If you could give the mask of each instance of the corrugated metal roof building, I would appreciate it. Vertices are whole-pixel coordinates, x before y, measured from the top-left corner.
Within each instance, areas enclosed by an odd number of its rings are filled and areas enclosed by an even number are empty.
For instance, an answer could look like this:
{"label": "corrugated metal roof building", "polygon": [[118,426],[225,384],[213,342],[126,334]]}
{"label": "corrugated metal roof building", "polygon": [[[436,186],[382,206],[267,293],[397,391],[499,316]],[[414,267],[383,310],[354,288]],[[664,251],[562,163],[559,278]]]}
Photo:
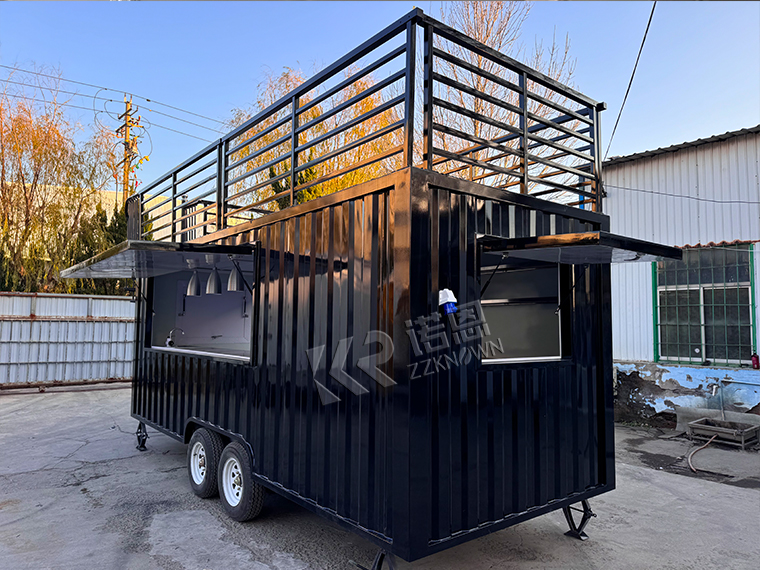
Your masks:
{"label": "corrugated metal roof building", "polygon": [[[639,371],[644,376],[658,379],[659,387],[677,376],[685,382],[688,390],[717,383],[712,378],[738,383],[740,377],[752,384],[760,384],[760,372],[749,370],[749,356],[757,349],[758,283],[760,226],[760,125],[754,127],[658,149],[610,159],[604,163],[604,211],[611,216],[611,229],[618,234],[680,247],[697,247],[688,254],[696,266],[672,268],[674,277],[681,270],[684,276],[668,280],[666,266],[639,264],[620,264],[613,267],[613,353],[621,372]],[[717,265],[706,266],[705,256],[715,256],[717,250],[721,256],[739,254],[735,277],[733,264],[720,270]],[[695,393],[683,394],[682,405],[712,407],[712,402]],[[671,407],[663,402],[678,393],[662,395],[644,403],[659,412]],[[748,395],[739,410],[759,404],[759,389]],[[715,314],[718,293],[725,306]],[[716,343],[741,344],[737,347],[717,347]],[[722,292],[714,293],[719,280]],[[657,363],[654,368],[638,363]],[[715,366],[726,365],[719,372]],[[722,279],[714,278],[719,271]]]}

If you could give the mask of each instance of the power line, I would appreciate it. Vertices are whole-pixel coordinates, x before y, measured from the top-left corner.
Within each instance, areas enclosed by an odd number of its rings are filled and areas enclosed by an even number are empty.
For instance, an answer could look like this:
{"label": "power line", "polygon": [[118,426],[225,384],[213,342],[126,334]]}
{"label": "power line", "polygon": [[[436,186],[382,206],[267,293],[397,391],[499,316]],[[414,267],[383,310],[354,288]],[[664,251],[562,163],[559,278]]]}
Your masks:
{"label": "power line", "polygon": [[150,102],[205,119],[219,124],[224,125],[224,121],[216,119],[190,111],[133,93],[128,91],[109,88],[84,82],[68,79],[58,76],[43,73],[0,64],[0,67],[20,72],[32,74],[57,80],[81,85],[93,88],[127,94],[144,100]]}
{"label": "power line", "polygon": [[[49,104],[53,104],[53,102],[51,101],[41,100],[24,96],[17,95],[11,94],[5,94],[6,96],[16,98],[27,100],[40,103]],[[55,102],[54,104],[62,106],[69,107],[90,111],[94,110],[90,107],[84,107],[67,103]]]}
{"label": "power line", "polygon": [[96,95],[86,94],[54,88],[49,88],[40,86],[36,86],[28,83],[19,82],[4,78],[0,78],[0,81],[26,87],[30,87],[35,90],[39,90],[41,91],[45,90],[58,93],[62,93],[76,96],[89,97],[95,99],[108,101],[115,102],[115,100],[101,97],[99,97]]}
{"label": "power line", "polygon": [[145,110],[165,116],[171,118],[199,127],[205,129],[218,133],[224,133],[224,131],[217,129],[209,127],[187,120],[159,111],[152,109],[145,108]]}
{"label": "power line", "polygon": [[652,20],[657,2],[655,1],[653,5],[641,44],[636,60],[629,82],[622,104],[615,123],[605,156],[604,160],[606,160],[617,128],[632,85],[637,68]]}
{"label": "power line", "polygon": [[614,188],[618,189],[665,196],[671,198],[676,198],[689,199],[697,201],[729,205],[733,204],[756,205],[760,205],[760,201],[725,200],[716,200],[687,195],[676,195],[652,190],[648,190],[637,188],[618,186],[605,183],[605,188]]}
{"label": "power line", "polygon": [[[153,126],[180,134],[209,143],[212,141],[188,133],[157,124],[146,120],[151,126]],[[12,94],[6,94],[6,96],[16,98],[22,99],[45,104],[52,104],[53,102]],[[67,103],[55,102],[56,106],[57,105],[90,111],[94,110],[90,107],[84,107]],[[112,99],[107,101],[113,101]]]}
{"label": "power line", "polygon": [[[52,92],[68,94],[75,96],[87,97],[104,101],[118,103],[116,100],[108,98],[100,97],[96,95],[82,93],[47,87],[37,86],[26,83],[14,81],[9,79],[0,78],[0,81],[22,86],[30,87],[36,90],[47,90]],[[165,116],[191,125],[218,133],[223,133],[223,131],[213,128],[166,113],[153,109],[145,108],[145,110]]]}
{"label": "power line", "polygon": [[200,137],[193,135],[180,131],[167,127],[160,125],[146,119],[144,120],[152,127],[154,126],[163,129],[181,134],[203,141],[209,143],[213,141]]}

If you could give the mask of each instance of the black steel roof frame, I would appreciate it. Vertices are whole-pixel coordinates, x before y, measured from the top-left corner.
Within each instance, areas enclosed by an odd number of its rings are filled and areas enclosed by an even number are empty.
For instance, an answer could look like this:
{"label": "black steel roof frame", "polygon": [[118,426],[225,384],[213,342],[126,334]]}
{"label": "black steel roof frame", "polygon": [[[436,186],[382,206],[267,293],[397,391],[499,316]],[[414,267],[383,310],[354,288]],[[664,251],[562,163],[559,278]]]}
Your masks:
{"label": "black steel roof frame", "polygon": [[[262,216],[270,202],[287,198],[292,206],[296,194],[315,185],[403,153],[401,168],[416,166],[432,170],[443,163],[454,165],[445,174],[478,168],[485,172],[473,181],[495,176],[508,176],[515,180],[499,187],[505,190],[519,184],[521,194],[530,194],[530,186],[542,185],[535,194],[549,200],[558,193],[576,194],[579,200],[567,204],[601,212],[601,174],[599,113],[605,105],[517,61],[414,9],[259,113],[163,175],[128,200],[138,205],[127,210],[139,216],[143,235],[159,239],[194,241],[201,230],[203,235],[228,229],[230,219],[241,215]],[[309,165],[325,162],[329,155],[298,164],[298,155],[315,142],[300,143],[298,136],[304,129],[321,121],[321,117],[301,126],[298,116],[352,82],[402,55],[405,60],[403,69],[379,84],[385,87],[403,79],[403,94],[383,103],[383,110],[405,103],[401,120],[331,153],[336,155],[403,129],[403,143],[345,168],[333,171],[311,182],[299,185],[298,177]],[[435,56],[481,75],[492,81],[499,79],[485,71],[468,69],[473,66],[433,45],[436,38],[452,42],[517,74],[519,85],[502,78],[499,83],[520,96],[519,108],[506,102],[501,107],[522,112],[519,128],[507,128],[507,135],[489,141],[436,123],[433,119],[433,108],[451,109],[451,105],[434,96],[432,86],[449,84],[432,68]],[[233,170],[248,162],[251,155],[241,160],[232,155],[266,134],[289,124],[291,132],[253,153],[257,157],[279,145],[290,144],[290,149],[262,165],[234,176]],[[403,33],[404,43],[301,106],[299,99]],[[286,191],[241,205],[233,201],[273,183],[290,180]],[[472,145],[457,153],[436,148],[432,141],[434,131],[456,137]],[[415,94],[422,98],[422,164],[414,164],[415,126]],[[196,223],[192,207],[199,198],[188,193],[208,183],[214,183],[200,198],[215,194],[217,199],[204,209],[202,222]],[[284,173],[229,195],[232,185],[267,171],[270,166],[285,168]],[[584,108],[573,110],[529,90],[529,82],[548,88]],[[521,162],[509,169],[492,164],[506,154],[475,158],[478,151],[506,150]],[[537,116],[527,108],[530,100],[550,107],[561,114],[549,119]],[[421,66],[415,60],[418,30],[423,34],[423,56]],[[232,144],[238,137],[261,124],[263,129],[243,141]],[[541,145],[556,150],[551,156],[540,156],[532,150]],[[555,161],[566,157],[587,161],[573,167]],[[418,95],[415,80],[417,66],[422,73],[424,89]],[[586,146],[574,148],[558,143],[572,137]],[[550,172],[535,176],[528,171],[531,165],[539,165]],[[544,138],[535,134],[545,129],[555,129],[559,136]],[[318,138],[324,139],[346,130],[348,123]],[[350,99],[354,101],[366,97],[375,87],[371,87]],[[515,152],[504,147],[511,141],[520,143]],[[458,108],[453,111],[469,116],[472,111]],[[579,183],[565,182],[568,176],[577,178]],[[564,174],[562,182],[549,178]],[[582,128],[567,127],[573,120]],[[192,185],[183,189],[178,188],[185,181]],[[363,118],[358,117],[348,122],[352,125]],[[160,219],[157,229],[150,225]],[[273,125],[262,122],[276,119]],[[365,116],[378,114],[370,110]]]}

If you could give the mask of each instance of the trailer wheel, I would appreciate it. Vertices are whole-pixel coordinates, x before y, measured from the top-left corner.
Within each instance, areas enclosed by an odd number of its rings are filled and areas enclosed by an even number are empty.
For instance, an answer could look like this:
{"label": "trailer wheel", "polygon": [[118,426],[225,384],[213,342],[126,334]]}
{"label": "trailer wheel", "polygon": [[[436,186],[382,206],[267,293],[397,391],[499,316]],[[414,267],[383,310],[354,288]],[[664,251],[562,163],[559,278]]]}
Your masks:
{"label": "trailer wheel", "polygon": [[218,493],[217,474],[219,460],[223,447],[223,442],[218,434],[203,427],[194,432],[188,445],[187,460],[188,473],[191,487],[194,493],[202,498],[209,498],[214,496]]}
{"label": "trailer wheel", "polygon": [[218,480],[219,492],[222,504],[228,515],[234,520],[241,522],[250,520],[258,516],[263,506],[264,496],[264,487],[254,481],[251,460],[248,452],[239,442],[232,442],[225,447],[222,453],[218,469]]}

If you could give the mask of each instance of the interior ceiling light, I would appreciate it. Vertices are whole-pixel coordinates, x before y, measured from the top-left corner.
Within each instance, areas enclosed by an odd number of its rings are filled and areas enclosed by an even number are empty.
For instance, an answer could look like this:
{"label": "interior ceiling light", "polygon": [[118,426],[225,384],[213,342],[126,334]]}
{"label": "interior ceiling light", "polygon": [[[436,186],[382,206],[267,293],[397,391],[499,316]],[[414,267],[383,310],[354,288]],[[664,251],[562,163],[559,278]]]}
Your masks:
{"label": "interior ceiling light", "polygon": [[194,271],[190,280],[187,287],[186,294],[188,296],[201,296],[201,291],[200,282],[198,276],[197,271]]}
{"label": "interior ceiling light", "polygon": [[206,287],[206,295],[221,295],[222,293],[220,276],[218,271],[215,266],[213,270],[209,276]]}
{"label": "interior ceiling light", "polygon": [[244,285],[239,272],[237,268],[233,268],[229,276],[227,284],[227,291],[234,292],[240,292],[244,291]]}

